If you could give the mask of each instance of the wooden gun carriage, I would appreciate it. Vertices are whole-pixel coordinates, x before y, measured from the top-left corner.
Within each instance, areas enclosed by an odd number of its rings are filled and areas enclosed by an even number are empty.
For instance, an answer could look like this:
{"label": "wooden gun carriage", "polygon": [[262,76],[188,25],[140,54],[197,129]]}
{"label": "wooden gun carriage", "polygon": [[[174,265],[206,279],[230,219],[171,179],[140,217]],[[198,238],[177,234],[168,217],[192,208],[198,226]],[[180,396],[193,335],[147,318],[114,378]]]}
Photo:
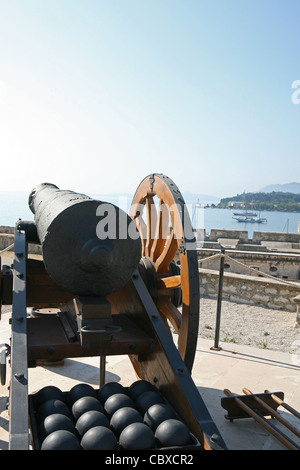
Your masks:
{"label": "wooden gun carriage", "polygon": [[[114,205],[92,199],[84,195],[62,190],[51,184],[41,184],[30,193],[29,204],[34,216],[34,222],[18,221],[15,228],[13,269],[3,265],[1,283],[1,304],[12,304],[11,335],[10,353],[9,421],[9,449],[28,449],[32,447],[28,400],[28,368],[37,366],[40,361],[51,361],[65,358],[119,355],[128,355],[138,378],[148,381],[161,391],[196,438],[199,450],[225,449],[225,445],[191,377],[197,342],[199,317],[199,284],[194,232],[182,195],[172,180],[163,174],[152,174],[142,181],[135,193],[129,215]],[[39,243],[42,249],[42,260],[29,258],[27,254],[27,243]],[[2,383],[5,382],[5,368],[2,361]],[[44,309],[49,309],[50,315],[38,315]],[[28,315],[28,309],[32,309],[33,314]],[[172,337],[177,337],[176,345]]]}

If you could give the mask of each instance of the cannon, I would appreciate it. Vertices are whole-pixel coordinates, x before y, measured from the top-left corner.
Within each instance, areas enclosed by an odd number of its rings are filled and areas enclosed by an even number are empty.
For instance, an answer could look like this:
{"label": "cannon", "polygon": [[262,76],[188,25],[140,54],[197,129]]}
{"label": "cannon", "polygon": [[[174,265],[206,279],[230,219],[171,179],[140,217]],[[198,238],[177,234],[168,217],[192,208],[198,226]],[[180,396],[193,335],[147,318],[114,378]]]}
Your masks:
{"label": "cannon", "polygon": [[[105,368],[103,358],[110,355],[128,355],[139,381],[149,383],[173,409],[195,439],[193,447],[200,450],[225,449],[225,444],[203,401],[191,375],[197,344],[199,318],[199,283],[195,236],[182,194],[170,178],[162,174],[152,174],[143,179],[135,193],[128,214],[113,204],[93,199],[85,195],[61,189],[50,183],[39,184],[29,195],[29,206],[34,215],[34,221],[17,220],[14,235],[14,267],[3,266],[0,279],[1,305],[12,305],[11,332],[11,345],[2,345],[2,358],[10,355],[9,438],[9,449],[39,449],[39,443],[35,434],[33,401],[28,392],[28,368],[39,366],[44,361],[54,361],[66,358],[100,356],[100,367]],[[41,246],[42,259],[30,258],[27,253],[28,243],[35,243]],[[105,374],[100,370],[100,392],[105,382]],[[2,359],[1,382],[5,383],[6,377]],[[177,341],[173,341],[175,330]],[[42,314],[46,310],[52,314]]]}

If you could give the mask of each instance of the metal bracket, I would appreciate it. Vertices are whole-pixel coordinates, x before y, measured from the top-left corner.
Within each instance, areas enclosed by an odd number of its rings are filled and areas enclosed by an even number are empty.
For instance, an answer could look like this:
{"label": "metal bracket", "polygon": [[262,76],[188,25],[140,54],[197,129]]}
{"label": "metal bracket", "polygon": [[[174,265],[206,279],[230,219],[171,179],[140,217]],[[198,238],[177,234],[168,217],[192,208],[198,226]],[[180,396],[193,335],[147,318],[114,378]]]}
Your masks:
{"label": "metal bracket", "polygon": [[153,192],[153,187],[155,179],[154,178],[154,174],[151,174],[149,177],[150,187],[150,191]]}
{"label": "metal bracket", "polygon": [[82,348],[108,348],[111,343],[113,333],[121,332],[121,328],[113,325],[111,311],[111,305],[105,298],[91,297],[84,298],[80,297],[73,300],[74,305],[77,318],[77,323],[80,335],[81,344]]}
{"label": "metal bracket", "polygon": [[182,236],[178,249],[179,254],[180,253],[185,254],[186,250],[186,245],[185,240]]}

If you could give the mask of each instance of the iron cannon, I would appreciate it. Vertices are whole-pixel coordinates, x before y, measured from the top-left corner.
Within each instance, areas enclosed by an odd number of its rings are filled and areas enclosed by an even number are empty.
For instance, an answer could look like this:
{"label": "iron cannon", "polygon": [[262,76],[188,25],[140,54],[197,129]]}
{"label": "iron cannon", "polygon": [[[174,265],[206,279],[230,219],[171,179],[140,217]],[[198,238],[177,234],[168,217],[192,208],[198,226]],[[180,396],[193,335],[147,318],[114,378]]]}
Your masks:
{"label": "iron cannon", "polygon": [[[12,305],[11,344],[1,346],[2,357],[10,355],[9,449],[38,449],[42,447],[34,424],[39,415],[35,407],[36,397],[28,393],[28,368],[41,366],[44,361],[54,361],[66,358],[100,356],[99,395],[105,384],[105,357],[111,355],[127,355],[139,380],[146,383],[170,405],[194,438],[191,447],[198,450],[225,449],[225,444],[203,401],[191,377],[198,335],[199,313],[199,285],[197,255],[194,232],[182,194],[170,178],[162,174],[151,174],[142,180],[133,197],[129,214],[112,204],[92,199],[88,196],[59,188],[55,184],[44,183],[37,186],[29,195],[29,206],[34,215],[34,221],[17,221],[14,234],[14,267],[3,266],[0,282],[0,304]],[[28,257],[28,243],[40,244],[42,256]],[[6,382],[6,367],[1,367],[1,383]],[[173,339],[175,331],[177,342]]]}
{"label": "iron cannon", "polygon": [[[62,288],[74,294],[104,296],[123,286],[131,277],[138,264],[141,257],[141,240],[136,235],[120,237],[121,227],[126,236],[131,220],[128,215],[115,205],[95,200],[85,195],[65,190],[61,190],[53,184],[41,184],[31,191],[29,198],[29,206],[34,215],[34,220],[42,249],[45,268],[54,281]],[[97,229],[103,219],[109,218],[107,231]]]}

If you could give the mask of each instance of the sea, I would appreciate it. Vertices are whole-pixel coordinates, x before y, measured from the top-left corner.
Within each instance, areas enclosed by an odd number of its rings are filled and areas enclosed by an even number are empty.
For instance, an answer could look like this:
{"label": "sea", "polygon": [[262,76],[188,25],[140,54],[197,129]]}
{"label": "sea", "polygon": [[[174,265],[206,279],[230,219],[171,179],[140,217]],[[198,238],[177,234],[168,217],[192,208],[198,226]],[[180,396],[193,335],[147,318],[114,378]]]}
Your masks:
{"label": "sea", "polygon": [[[266,218],[267,223],[245,223],[239,222],[233,218],[236,210],[230,209],[222,209],[209,207],[205,207],[208,202],[199,203],[199,201],[187,200],[186,204],[194,228],[205,229],[207,236],[212,229],[242,230],[248,231],[248,238],[251,239],[254,232],[276,232],[297,233],[300,220],[300,212],[263,211],[257,214],[262,218]],[[28,193],[20,191],[0,191],[0,226],[9,226],[14,227],[16,222],[20,219],[28,221],[34,220],[34,215],[29,208],[28,203]],[[93,198],[112,203],[128,212],[130,207],[133,195],[125,194],[88,194]]]}

